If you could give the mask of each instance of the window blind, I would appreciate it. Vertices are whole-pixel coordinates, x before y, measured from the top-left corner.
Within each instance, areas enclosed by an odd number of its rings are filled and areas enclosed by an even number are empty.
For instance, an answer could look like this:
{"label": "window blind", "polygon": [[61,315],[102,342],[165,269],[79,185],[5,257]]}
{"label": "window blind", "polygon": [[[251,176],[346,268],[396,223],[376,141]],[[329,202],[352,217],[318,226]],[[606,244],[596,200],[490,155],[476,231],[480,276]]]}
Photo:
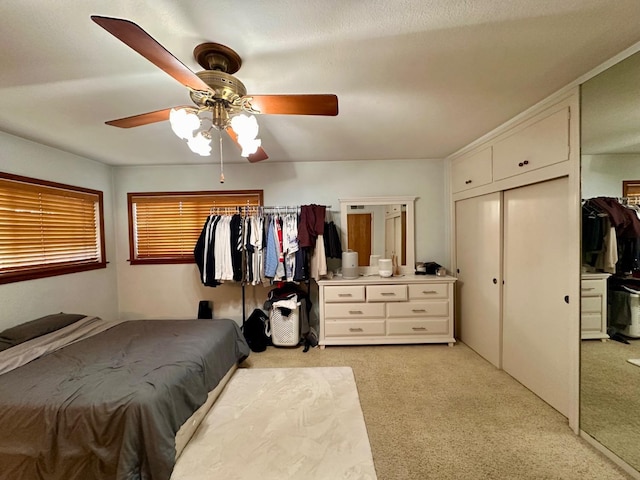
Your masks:
{"label": "window blind", "polygon": [[46,186],[38,180],[4,174],[0,181],[0,283],[61,274],[105,265],[101,229],[102,193],[48,182]]}
{"label": "window blind", "polygon": [[193,250],[207,217],[211,212],[223,213],[233,213],[237,207],[262,205],[262,190],[250,191],[198,192],[128,193],[130,236],[130,260],[132,264],[147,263],[194,263]]}

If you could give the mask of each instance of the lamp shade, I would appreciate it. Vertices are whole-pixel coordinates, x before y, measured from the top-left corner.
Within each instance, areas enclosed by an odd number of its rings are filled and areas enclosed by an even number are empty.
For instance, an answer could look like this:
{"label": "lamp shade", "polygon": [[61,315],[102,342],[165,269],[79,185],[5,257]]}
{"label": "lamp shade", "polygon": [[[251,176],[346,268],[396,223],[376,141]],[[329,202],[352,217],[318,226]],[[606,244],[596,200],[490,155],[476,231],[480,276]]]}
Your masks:
{"label": "lamp shade", "polygon": [[186,109],[177,109],[171,108],[169,119],[173,131],[180,139],[188,139],[193,138],[193,131],[200,127],[200,120],[196,113],[189,111]]}
{"label": "lamp shade", "polygon": [[192,151],[202,156],[209,156],[211,152],[211,148],[210,141],[211,143],[211,138],[204,135],[203,132],[198,132],[196,135],[187,140],[187,144]]}
{"label": "lamp shade", "polygon": [[258,134],[259,127],[255,115],[248,116],[244,114],[235,115],[231,120],[231,126],[237,136],[237,142],[242,148],[241,156],[247,157],[256,152],[261,145],[261,140],[256,138]]}

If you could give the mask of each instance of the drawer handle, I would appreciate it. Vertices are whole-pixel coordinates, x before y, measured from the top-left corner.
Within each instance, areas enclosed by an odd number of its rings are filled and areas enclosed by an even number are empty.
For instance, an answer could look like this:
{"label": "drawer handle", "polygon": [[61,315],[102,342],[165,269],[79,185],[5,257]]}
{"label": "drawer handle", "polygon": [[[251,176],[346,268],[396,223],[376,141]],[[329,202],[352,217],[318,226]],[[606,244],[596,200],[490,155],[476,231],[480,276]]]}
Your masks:
{"label": "drawer handle", "polygon": [[471,184],[472,182],[472,180],[467,180],[466,179],[465,184]]}
{"label": "drawer handle", "polygon": [[361,311],[351,310],[350,309],[349,314],[363,314],[363,312]]}
{"label": "drawer handle", "polygon": [[363,332],[363,329],[361,328],[349,328],[349,331],[352,332]]}
{"label": "drawer handle", "polygon": [[352,297],[352,294],[350,293],[342,293],[338,294],[338,297]]}
{"label": "drawer handle", "polygon": [[525,166],[529,164],[529,161],[527,160],[524,161],[519,163],[518,166],[521,167]]}
{"label": "drawer handle", "polygon": [[584,291],[590,291],[595,289],[595,287],[582,287],[581,290]]}
{"label": "drawer handle", "polygon": [[412,330],[417,331],[425,331],[428,330],[424,327],[412,327]]}
{"label": "drawer handle", "polygon": [[381,295],[384,296],[394,296],[397,295],[393,292],[381,292]]}
{"label": "drawer handle", "polygon": [[438,291],[431,290],[429,291],[422,291],[423,294],[436,294],[437,292]]}
{"label": "drawer handle", "polygon": [[412,312],[415,313],[425,313],[427,312],[426,309],[412,309]]}

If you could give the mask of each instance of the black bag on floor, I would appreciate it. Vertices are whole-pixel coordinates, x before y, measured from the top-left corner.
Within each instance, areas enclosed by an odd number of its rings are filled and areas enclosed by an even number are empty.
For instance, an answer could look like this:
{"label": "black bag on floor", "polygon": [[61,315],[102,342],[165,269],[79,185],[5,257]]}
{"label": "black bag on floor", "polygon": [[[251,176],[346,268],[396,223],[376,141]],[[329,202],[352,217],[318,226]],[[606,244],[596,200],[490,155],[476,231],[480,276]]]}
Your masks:
{"label": "black bag on floor", "polygon": [[262,310],[257,308],[250,315],[245,322],[243,332],[245,338],[252,352],[262,352],[266,350],[267,346],[272,345],[270,333],[270,325],[268,315]]}

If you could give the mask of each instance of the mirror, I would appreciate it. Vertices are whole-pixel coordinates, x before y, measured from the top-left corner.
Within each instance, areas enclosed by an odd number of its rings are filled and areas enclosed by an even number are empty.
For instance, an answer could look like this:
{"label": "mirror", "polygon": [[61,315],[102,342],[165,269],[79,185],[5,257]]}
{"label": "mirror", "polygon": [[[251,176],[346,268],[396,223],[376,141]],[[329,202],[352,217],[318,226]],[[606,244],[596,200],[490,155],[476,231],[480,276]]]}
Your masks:
{"label": "mirror", "polygon": [[415,266],[414,219],[414,204],[416,197],[412,196],[396,196],[394,197],[361,197],[340,199],[342,242],[343,249],[350,249],[358,252],[358,261],[361,273],[369,273],[370,256],[374,255],[380,258],[390,258],[395,255],[402,274],[414,273]]}
{"label": "mirror", "polygon": [[[581,304],[580,415],[580,429],[636,470],[640,470],[640,321],[639,295],[631,292],[640,289],[640,267],[637,254],[640,250],[640,236],[633,228],[624,233],[622,227],[616,228],[615,213],[639,215],[640,207],[634,205],[633,190],[623,191],[623,181],[640,181],[640,53],[636,53],[585,82],[581,87],[581,138],[582,224],[582,254],[583,264]],[[637,365],[628,361],[638,359]],[[610,200],[599,200],[595,197],[603,197]],[[629,221],[635,226],[633,215]]]}

